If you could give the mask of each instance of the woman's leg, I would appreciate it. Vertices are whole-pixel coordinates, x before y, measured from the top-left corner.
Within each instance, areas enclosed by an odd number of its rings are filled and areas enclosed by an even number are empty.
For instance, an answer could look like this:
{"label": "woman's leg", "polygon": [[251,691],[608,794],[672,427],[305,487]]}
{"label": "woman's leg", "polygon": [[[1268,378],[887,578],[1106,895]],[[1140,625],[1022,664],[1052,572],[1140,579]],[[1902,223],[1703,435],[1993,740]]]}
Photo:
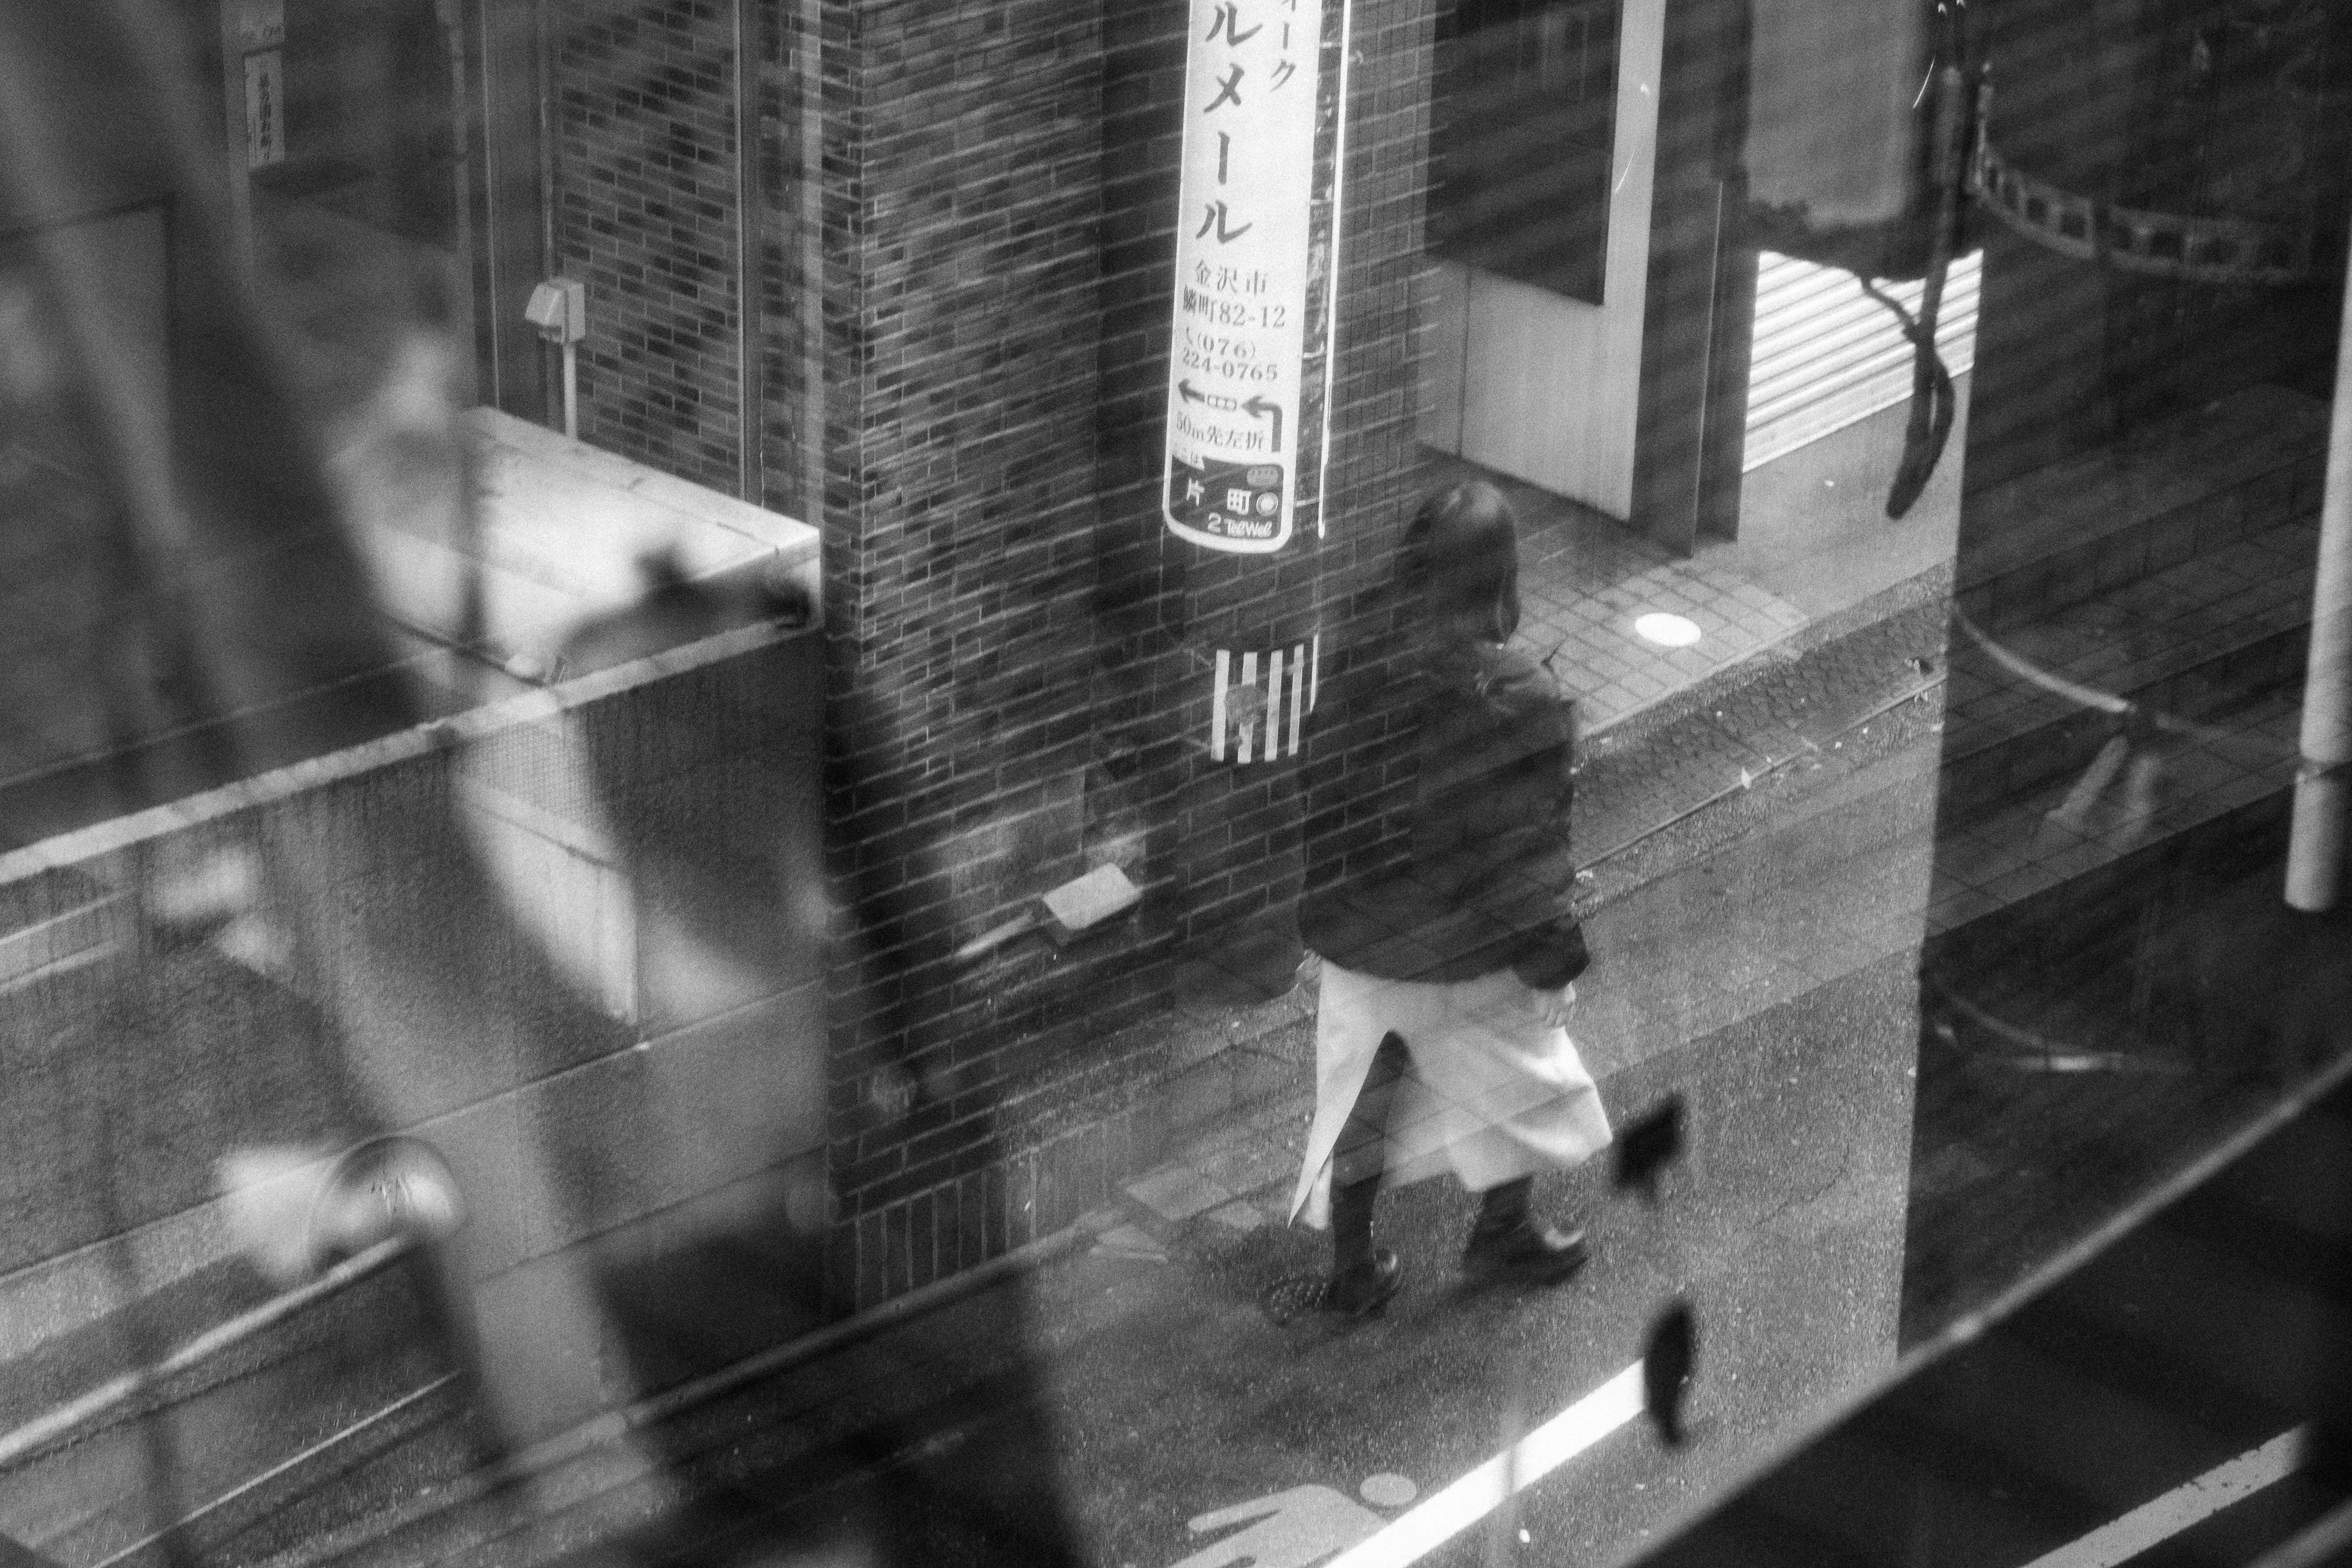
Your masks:
{"label": "woman's leg", "polygon": [[1581,1231],[1563,1233],[1538,1219],[1531,1209],[1532,1177],[1520,1177],[1486,1189],[1481,1195],[1481,1206],[1464,1255],[1464,1268],[1475,1280],[1509,1279],[1523,1283],[1549,1284],[1565,1281],[1587,1262],[1588,1249]]}
{"label": "woman's leg", "polygon": [[1386,1129],[1390,1109],[1409,1058],[1402,1038],[1392,1032],[1383,1037],[1333,1151],[1331,1182],[1331,1219],[1335,1263],[1326,1304],[1339,1310],[1360,1314],[1375,1309],[1392,1296],[1401,1279],[1401,1266],[1393,1254],[1373,1247],[1370,1224],[1383,1168]]}

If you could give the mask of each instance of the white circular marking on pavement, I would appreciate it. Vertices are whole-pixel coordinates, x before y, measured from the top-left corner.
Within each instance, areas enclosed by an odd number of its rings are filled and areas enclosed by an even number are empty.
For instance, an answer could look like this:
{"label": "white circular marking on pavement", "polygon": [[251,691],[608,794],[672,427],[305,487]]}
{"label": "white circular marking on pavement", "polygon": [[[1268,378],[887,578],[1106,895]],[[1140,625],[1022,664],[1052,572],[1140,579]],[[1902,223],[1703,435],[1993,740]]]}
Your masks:
{"label": "white circular marking on pavement", "polygon": [[1360,1493],[1366,1501],[1381,1508],[1402,1508],[1412,1502],[1418,1495],[1418,1487],[1408,1478],[1395,1473],[1382,1472],[1366,1478],[1360,1487]]}
{"label": "white circular marking on pavement", "polygon": [[1703,631],[1696,623],[1685,616],[1663,612],[1650,612],[1638,616],[1633,623],[1634,632],[1644,640],[1663,647],[1678,647],[1692,646],[1701,640]]}

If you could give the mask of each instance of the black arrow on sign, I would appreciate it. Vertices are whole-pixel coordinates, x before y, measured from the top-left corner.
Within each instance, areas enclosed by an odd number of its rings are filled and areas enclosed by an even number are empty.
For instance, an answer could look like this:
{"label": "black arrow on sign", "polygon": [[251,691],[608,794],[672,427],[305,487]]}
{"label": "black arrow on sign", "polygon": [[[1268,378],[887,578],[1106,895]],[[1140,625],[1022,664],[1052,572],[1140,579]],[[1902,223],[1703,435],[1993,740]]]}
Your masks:
{"label": "black arrow on sign", "polygon": [[1189,380],[1180,380],[1178,390],[1185,400],[1192,402],[1205,401],[1204,395],[1191,386]]}
{"label": "black arrow on sign", "polygon": [[1278,404],[1271,403],[1260,396],[1255,395],[1242,405],[1244,410],[1254,416],[1262,418],[1272,416],[1271,450],[1276,453],[1280,452],[1282,441],[1282,408]]}

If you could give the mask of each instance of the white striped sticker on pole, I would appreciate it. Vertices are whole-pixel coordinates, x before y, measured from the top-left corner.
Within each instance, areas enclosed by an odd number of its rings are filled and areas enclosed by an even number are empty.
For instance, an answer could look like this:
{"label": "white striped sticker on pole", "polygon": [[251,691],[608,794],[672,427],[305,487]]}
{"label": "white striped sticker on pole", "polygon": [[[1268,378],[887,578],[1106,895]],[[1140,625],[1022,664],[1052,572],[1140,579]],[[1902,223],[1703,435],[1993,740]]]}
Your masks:
{"label": "white striped sticker on pole", "polygon": [[1316,707],[1320,634],[1309,640],[1261,654],[1255,650],[1214,649],[1212,679],[1210,755],[1214,762],[1231,760],[1244,764],[1300,755],[1304,745],[1304,719]]}
{"label": "white striped sticker on pole", "polygon": [[1228,679],[1231,658],[1230,651],[1220,648],[1214,654],[1212,719],[1211,755],[1213,760],[1223,761],[1225,756]]}
{"label": "white striped sticker on pole", "polygon": [[1255,650],[1244,653],[1241,663],[1242,673],[1237,695],[1241,700],[1234,704],[1238,712],[1239,762],[1245,764],[1253,761],[1253,744],[1257,728],[1255,720],[1264,704],[1255,688],[1259,658]]}

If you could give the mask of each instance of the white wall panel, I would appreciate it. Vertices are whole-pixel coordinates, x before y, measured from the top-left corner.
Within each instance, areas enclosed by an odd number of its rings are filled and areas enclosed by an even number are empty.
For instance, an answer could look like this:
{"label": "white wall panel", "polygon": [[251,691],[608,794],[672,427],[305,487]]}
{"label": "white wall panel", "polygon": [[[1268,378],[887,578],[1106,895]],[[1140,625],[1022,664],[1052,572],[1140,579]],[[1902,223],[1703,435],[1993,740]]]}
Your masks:
{"label": "white wall panel", "polygon": [[1442,356],[1454,352],[1449,332],[1459,331],[1459,374],[1443,362],[1432,377],[1423,425],[1429,444],[1622,518],[1630,513],[1665,0],[1626,0],[1621,34],[1614,163],[1603,302],[1600,307],[1457,265],[1441,263],[1433,347]]}

